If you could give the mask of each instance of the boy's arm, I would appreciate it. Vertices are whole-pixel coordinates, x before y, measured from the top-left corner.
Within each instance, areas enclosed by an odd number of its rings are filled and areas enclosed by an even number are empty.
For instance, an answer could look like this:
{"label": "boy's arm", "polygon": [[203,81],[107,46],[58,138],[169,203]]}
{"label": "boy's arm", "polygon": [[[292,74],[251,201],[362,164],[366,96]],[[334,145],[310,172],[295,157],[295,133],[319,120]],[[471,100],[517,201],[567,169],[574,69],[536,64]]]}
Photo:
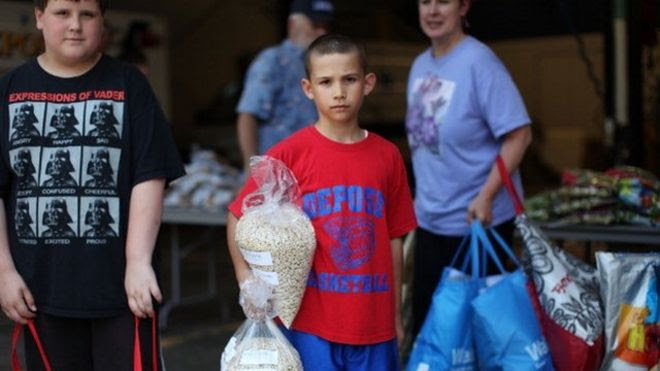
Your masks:
{"label": "boy's arm", "polygon": [[236,278],[239,285],[251,276],[251,271],[243,257],[236,243],[235,238],[236,224],[237,226],[238,219],[232,212],[228,212],[227,221],[227,244],[234,269]]}
{"label": "boy's arm", "polygon": [[[468,223],[470,224],[475,219],[477,219],[487,226],[492,220],[492,202],[503,183],[501,179],[495,162],[494,162],[486,182],[475,199],[473,199],[468,207]],[[503,160],[509,173],[517,169],[522,159],[527,148],[531,142],[532,136],[530,125],[525,125],[514,130],[506,134],[499,153]]]}
{"label": "boy's arm", "polygon": [[164,192],[165,180],[160,178],[144,181],[134,186],[131,193],[127,236],[126,241],[126,262],[125,285],[129,306],[134,315],[141,318],[152,317],[154,313],[152,297],[161,303],[162,297],[152,265],[152,257],[162,216],[162,204]]}
{"label": "boy's arm", "polygon": [[398,345],[399,344],[400,346],[404,336],[404,331],[401,313],[401,296],[402,282],[403,260],[403,245],[402,238],[395,238],[390,241],[392,257],[393,275],[394,296],[395,304],[394,308],[395,312],[395,327]]}
{"label": "boy's arm", "polygon": [[238,114],[237,125],[237,130],[239,146],[241,151],[243,162],[243,169],[245,173],[248,173],[250,168],[250,157],[257,155],[258,149],[258,123],[256,117],[249,113],[242,112]]}
{"label": "boy's arm", "polygon": [[35,316],[34,312],[37,310],[33,297],[30,291],[22,278],[16,270],[11,256],[7,234],[7,228],[6,215],[4,201],[0,198],[0,304],[3,311],[12,321],[25,324],[27,319]]}

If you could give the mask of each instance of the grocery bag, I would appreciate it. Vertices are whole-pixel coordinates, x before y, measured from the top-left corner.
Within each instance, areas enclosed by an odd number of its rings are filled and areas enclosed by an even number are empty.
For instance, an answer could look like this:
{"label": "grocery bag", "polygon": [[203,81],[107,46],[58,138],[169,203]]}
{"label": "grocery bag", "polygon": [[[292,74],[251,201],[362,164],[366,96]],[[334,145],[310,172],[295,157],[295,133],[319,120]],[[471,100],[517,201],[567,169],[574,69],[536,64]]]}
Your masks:
{"label": "grocery bag", "polygon": [[[485,288],[471,303],[473,310],[472,324],[479,370],[500,370],[513,371],[554,370],[547,343],[544,338],[527,291],[527,278],[520,267],[511,273],[506,272],[481,224],[477,221],[472,224],[472,235],[478,238],[482,247],[498,268],[502,274],[499,280],[491,286]],[[515,264],[520,266],[514,254],[493,228],[490,233],[498,244],[498,248],[504,251]]]}
{"label": "grocery bag", "polygon": [[475,269],[472,275],[467,273],[467,265],[470,260],[471,254],[467,253],[460,269],[455,268],[456,261],[469,240],[471,250],[473,241],[476,249],[476,239],[468,237],[463,242],[454,256],[451,264],[444,268],[441,279],[433,295],[429,311],[414,343],[407,365],[407,371],[460,370],[465,371],[476,370],[473,342],[471,321],[472,313],[471,302],[477,295],[480,287],[485,286],[485,280],[479,277],[479,271]]}
{"label": "grocery bag", "polygon": [[307,279],[312,263],[316,246],[315,234],[311,222],[300,206],[300,192],[296,178],[283,162],[268,156],[255,156],[251,158],[250,175],[258,187],[256,191],[246,196],[242,206],[243,215],[237,223],[235,236],[236,242],[244,258],[256,276],[275,287],[275,311],[284,325],[288,328],[292,323],[298,311],[306,287]]}
{"label": "grocery bag", "polygon": [[606,371],[628,371],[657,369],[660,362],[660,316],[658,305],[660,262],[660,253],[645,253],[641,254],[623,253],[597,252],[596,259],[601,282],[601,293],[605,309],[605,323],[606,353],[601,370]]}
{"label": "grocery bag", "polygon": [[227,343],[221,357],[221,371],[252,370],[297,371],[303,370],[299,354],[282,333],[272,319],[266,317],[258,320],[248,319],[241,325]]}
{"label": "grocery bag", "polygon": [[498,155],[497,164],[501,178],[512,199],[517,215],[515,221],[517,229],[522,238],[523,245],[522,264],[532,282],[528,284],[536,296],[531,298],[537,309],[537,315],[545,338],[549,346],[555,368],[560,371],[592,371],[598,369],[603,355],[603,323],[604,315],[600,300],[598,276],[595,268],[579,260],[552,243],[540,229],[525,216],[523,206],[517,195],[502,159]]}

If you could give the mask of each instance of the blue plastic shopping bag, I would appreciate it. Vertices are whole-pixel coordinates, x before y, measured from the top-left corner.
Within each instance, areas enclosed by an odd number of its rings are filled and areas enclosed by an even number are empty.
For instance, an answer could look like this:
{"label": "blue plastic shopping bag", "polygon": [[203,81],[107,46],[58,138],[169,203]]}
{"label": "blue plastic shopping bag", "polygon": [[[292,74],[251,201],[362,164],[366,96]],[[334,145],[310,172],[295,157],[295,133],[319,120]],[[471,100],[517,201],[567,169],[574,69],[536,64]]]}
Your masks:
{"label": "blue plastic shopping bag", "polygon": [[[476,270],[472,276],[465,273],[471,254],[467,254],[461,270],[454,268],[454,264],[462,249],[463,244],[454,257],[452,264],[444,269],[442,277],[433,295],[432,302],[426,318],[413,346],[407,365],[407,371],[457,370],[468,371],[477,369],[474,354],[471,319],[472,315],[471,303],[484,283]],[[470,239],[471,247],[473,241],[476,245],[477,239]]]}
{"label": "blue plastic shopping bag", "polygon": [[[516,271],[503,275],[499,281],[482,292],[472,301],[473,315],[472,320],[474,337],[478,362],[480,370],[495,370],[518,371],[554,370],[548,346],[544,338],[527,291],[527,278],[519,267]],[[472,225],[473,234],[479,237],[482,246],[504,274],[502,266],[482,226],[478,222]],[[511,250],[496,232],[492,229],[493,236],[500,246],[515,263],[519,265]]]}

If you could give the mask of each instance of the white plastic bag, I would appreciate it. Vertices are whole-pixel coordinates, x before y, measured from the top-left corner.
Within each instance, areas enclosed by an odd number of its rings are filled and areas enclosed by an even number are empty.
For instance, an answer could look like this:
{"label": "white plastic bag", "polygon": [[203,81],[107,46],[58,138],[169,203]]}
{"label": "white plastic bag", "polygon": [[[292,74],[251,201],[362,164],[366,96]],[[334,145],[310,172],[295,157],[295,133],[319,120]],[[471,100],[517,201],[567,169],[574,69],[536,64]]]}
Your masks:
{"label": "white plastic bag", "polygon": [[659,294],[660,253],[622,253],[596,252],[596,259],[601,281],[601,294],[605,309],[605,327],[606,343],[605,358],[600,370],[607,371],[645,371],[657,368],[660,361],[660,319],[658,298]]}
{"label": "white plastic bag", "polygon": [[295,349],[288,341],[270,318],[261,320],[247,319],[239,328],[228,342],[222,354],[221,361],[221,371],[256,370],[299,371],[303,370],[299,355]]}

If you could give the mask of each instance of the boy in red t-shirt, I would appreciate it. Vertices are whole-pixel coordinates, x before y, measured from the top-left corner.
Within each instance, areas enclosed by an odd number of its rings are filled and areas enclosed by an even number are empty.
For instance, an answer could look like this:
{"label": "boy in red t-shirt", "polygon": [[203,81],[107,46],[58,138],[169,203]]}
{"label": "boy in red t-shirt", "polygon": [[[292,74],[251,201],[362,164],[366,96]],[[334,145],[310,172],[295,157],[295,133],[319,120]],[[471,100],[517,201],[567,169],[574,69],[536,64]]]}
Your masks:
{"label": "boy in red t-shirt", "polygon": [[[320,119],[313,125],[300,130],[273,147],[267,154],[284,162],[297,178],[302,195],[304,210],[311,220],[317,237],[317,247],[302,304],[290,330],[283,331],[299,352],[305,369],[324,370],[356,369],[367,370],[399,370],[397,339],[401,340],[403,331],[399,308],[402,264],[402,237],[417,226],[405,169],[400,153],[394,145],[381,137],[360,128],[358,124],[358,114],[363,100],[374,88],[376,78],[373,73],[367,73],[366,58],[363,48],[345,36],[330,34],[316,38],[305,54],[306,78],[302,80],[302,87],[306,95],[316,103]],[[251,178],[230,207],[227,230],[229,249],[239,285],[252,275],[234,239],[236,223],[240,217],[243,198],[257,188]]]}

